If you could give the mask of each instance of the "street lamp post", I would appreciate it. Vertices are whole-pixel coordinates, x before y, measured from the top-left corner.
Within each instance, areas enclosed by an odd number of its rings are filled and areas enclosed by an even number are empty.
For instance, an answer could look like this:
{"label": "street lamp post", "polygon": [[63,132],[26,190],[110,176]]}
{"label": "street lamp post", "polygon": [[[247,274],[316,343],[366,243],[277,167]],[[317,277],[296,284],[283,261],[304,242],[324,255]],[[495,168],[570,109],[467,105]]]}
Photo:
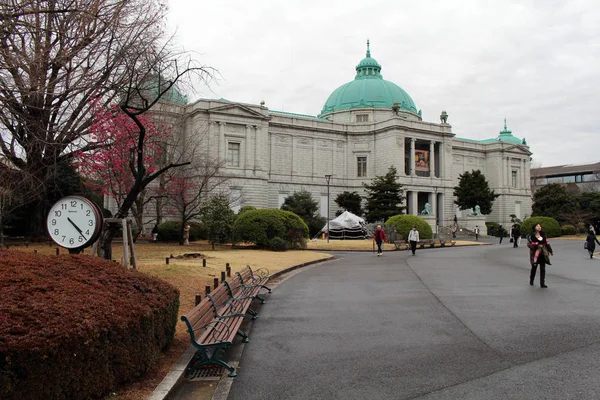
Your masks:
{"label": "street lamp post", "polygon": [[438,187],[436,186],[434,186],[434,190],[435,192],[434,196],[435,196],[434,200],[435,204],[435,217],[436,227],[435,238],[437,239],[439,238],[438,234],[439,214],[439,204],[437,195]]}
{"label": "street lamp post", "polygon": [[329,214],[330,206],[329,202],[330,198],[330,182],[332,175],[328,173],[325,177],[327,185],[327,243],[329,243],[329,239],[330,235],[329,226],[330,221]]}

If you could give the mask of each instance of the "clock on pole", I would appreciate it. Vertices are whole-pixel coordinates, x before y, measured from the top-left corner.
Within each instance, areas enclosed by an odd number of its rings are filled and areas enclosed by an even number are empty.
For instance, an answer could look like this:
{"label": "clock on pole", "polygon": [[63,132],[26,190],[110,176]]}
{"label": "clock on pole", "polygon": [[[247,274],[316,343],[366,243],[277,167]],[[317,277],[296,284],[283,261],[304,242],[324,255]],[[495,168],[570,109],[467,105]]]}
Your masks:
{"label": "clock on pole", "polygon": [[80,253],[84,248],[89,246],[97,240],[102,231],[103,223],[103,217],[100,209],[93,201],[81,196],[66,196],[55,203],[51,208],[47,217],[47,230],[52,240],[61,246],[68,249],[70,253]]}

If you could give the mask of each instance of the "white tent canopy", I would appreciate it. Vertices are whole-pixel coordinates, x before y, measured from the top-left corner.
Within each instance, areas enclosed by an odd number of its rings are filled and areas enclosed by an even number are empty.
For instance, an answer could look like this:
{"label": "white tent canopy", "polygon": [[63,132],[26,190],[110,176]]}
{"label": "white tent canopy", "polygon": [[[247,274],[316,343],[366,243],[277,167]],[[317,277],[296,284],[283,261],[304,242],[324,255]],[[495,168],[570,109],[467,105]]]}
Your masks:
{"label": "white tent canopy", "polygon": [[[367,234],[364,219],[348,211],[344,211],[342,214],[329,222],[329,237],[332,239],[338,238],[340,239],[344,238],[353,239],[363,239]],[[324,232],[328,232],[328,225],[326,224],[321,231]]]}

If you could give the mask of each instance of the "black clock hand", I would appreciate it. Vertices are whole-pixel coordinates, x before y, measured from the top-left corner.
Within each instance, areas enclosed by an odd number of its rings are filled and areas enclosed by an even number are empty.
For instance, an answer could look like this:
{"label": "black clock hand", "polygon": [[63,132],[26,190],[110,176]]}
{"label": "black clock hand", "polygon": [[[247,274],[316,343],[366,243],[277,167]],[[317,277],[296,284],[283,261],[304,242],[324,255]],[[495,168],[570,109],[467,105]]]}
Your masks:
{"label": "black clock hand", "polygon": [[83,233],[81,229],[69,218],[71,217],[67,217],[67,220],[71,223],[84,239],[86,239],[86,238]]}

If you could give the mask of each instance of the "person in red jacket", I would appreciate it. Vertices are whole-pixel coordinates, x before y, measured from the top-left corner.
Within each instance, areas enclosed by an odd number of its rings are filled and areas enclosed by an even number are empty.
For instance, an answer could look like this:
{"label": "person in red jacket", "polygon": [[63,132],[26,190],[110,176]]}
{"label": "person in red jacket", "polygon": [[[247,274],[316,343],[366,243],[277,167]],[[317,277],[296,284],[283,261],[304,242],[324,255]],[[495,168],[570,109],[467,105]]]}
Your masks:
{"label": "person in red jacket", "polygon": [[383,255],[382,254],[382,245],[386,239],[385,233],[380,224],[377,227],[373,238],[377,245],[378,249],[377,256]]}

